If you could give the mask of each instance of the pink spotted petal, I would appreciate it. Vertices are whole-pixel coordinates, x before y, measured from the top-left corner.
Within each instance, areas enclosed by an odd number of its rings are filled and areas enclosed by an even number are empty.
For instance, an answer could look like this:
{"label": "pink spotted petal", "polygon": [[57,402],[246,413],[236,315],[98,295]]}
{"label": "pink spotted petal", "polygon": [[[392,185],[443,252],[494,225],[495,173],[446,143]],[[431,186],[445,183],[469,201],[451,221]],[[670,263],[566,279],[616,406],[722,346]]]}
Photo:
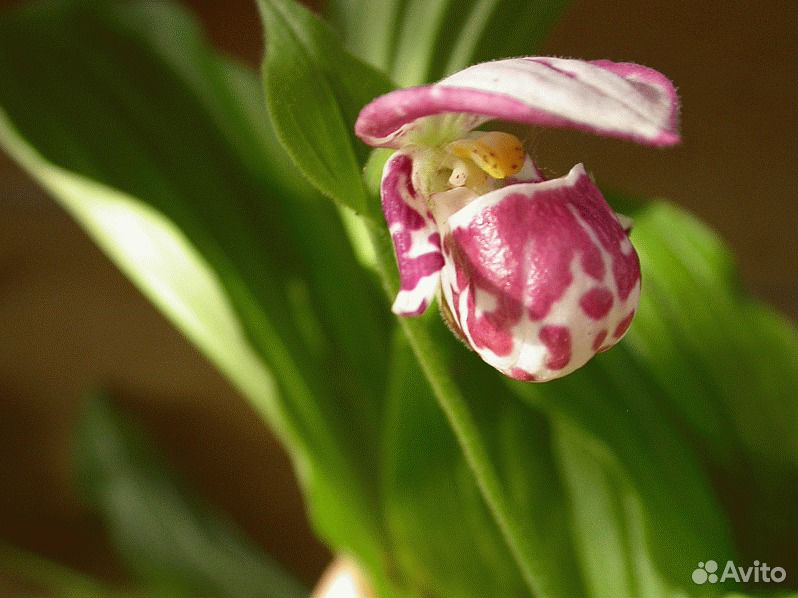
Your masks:
{"label": "pink spotted petal", "polygon": [[627,139],[648,145],[665,146],[678,143],[678,98],[672,83],[661,73],[638,64],[539,57],[527,57],[501,60],[474,65],[450,76],[435,84],[397,90],[377,98],[362,109],[355,127],[356,133],[370,146],[399,148],[409,142],[414,132],[437,125],[446,114],[460,113],[460,128],[468,130],[488,120],[497,119],[542,126],[573,128],[597,134]]}
{"label": "pink spotted petal", "polygon": [[449,232],[444,240],[445,265],[441,277],[442,290],[454,320],[470,344],[486,362],[515,379],[543,381],[561,377],[584,365],[596,353],[614,345],[628,329],[639,300],[640,272],[638,257],[618,219],[580,163],[566,177],[542,182],[514,184],[482,196],[448,218]]}
{"label": "pink spotted petal", "polygon": [[438,288],[443,260],[440,245],[440,235],[424,199],[415,190],[412,181],[412,156],[397,151],[386,163],[381,184],[382,207],[395,249],[400,277],[400,290],[391,309],[394,313],[404,316],[416,316],[424,312],[434,297]]}

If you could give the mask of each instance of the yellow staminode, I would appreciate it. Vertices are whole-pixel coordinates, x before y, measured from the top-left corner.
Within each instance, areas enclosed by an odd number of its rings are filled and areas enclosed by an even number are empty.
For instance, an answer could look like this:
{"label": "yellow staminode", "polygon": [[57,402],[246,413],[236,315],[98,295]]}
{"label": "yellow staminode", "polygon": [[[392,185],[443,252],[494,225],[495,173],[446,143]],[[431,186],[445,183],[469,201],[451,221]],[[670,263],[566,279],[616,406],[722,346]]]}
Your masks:
{"label": "yellow staminode", "polygon": [[483,133],[474,138],[464,139],[453,142],[450,147],[453,154],[461,158],[471,160],[481,169],[495,179],[502,179],[517,174],[522,168],[525,156],[525,152],[521,143],[518,138],[508,133],[495,131]]}

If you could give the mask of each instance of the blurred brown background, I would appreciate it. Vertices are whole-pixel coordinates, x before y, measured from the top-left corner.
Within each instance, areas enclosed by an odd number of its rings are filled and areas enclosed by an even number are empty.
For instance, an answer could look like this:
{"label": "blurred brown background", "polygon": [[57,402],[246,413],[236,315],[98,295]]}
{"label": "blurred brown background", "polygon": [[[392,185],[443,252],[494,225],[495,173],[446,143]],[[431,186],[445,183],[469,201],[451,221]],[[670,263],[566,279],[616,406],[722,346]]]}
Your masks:
{"label": "blurred brown background", "polygon": [[[108,386],[155,434],[174,463],[210,501],[229,512],[257,541],[309,584],[329,559],[326,551],[311,537],[286,458],[254,413],[189,344],[162,319],[43,192],[0,153],[0,523],[0,538],[103,577],[121,577],[98,523],[78,504],[70,475],[70,437],[83,390],[99,383]],[[584,161],[604,185],[636,195],[668,197],[711,223],[736,252],[744,285],[759,297],[792,317],[796,300],[796,8],[793,2],[744,3],[715,0],[702,2],[577,0],[545,44],[542,54],[637,61],[664,71],[677,83],[682,97],[684,145],[664,152],[572,133],[546,132],[534,140],[537,159],[554,172],[563,172],[576,161]],[[253,1],[194,0],[185,2],[200,16],[214,45],[252,65],[260,63],[261,32]],[[0,595],[21,590],[0,572]],[[0,9],[20,3],[0,0]]]}

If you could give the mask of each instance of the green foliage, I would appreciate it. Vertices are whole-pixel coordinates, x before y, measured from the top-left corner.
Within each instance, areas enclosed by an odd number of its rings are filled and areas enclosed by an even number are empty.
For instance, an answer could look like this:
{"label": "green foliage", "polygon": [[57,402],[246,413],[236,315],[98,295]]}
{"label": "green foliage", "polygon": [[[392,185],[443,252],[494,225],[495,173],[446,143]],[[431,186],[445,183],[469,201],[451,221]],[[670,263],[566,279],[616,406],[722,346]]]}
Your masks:
{"label": "green foliage", "polygon": [[308,592],[242,535],[232,523],[202,503],[175,476],[152,447],[150,440],[103,395],[95,395],[89,398],[78,429],[77,448],[77,466],[85,494],[104,519],[115,547],[145,589],[155,595],[186,596],[300,596]]}
{"label": "green foliage", "polygon": [[[371,479],[377,457],[361,447],[375,445],[387,362],[388,314],[371,276],[358,266],[335,207],[310,188],[282,150],[266,118],[259,82],[253,74],[212,54],[198,36],[196,24],[172,3],[62,3],[30,6],[0,21],[0,107],[0,138],[4,147],[65,207],[131,279],[244,392],[289,447],[317,529],[327,541],[356,554],[377,571],[383,562],[376,492]],[[358,326],[352,326],[351,313],[357,314]]]}
{"label": "green foliage", "polygon": [[208,51],[188,17],[168,2],[104,4],[65,2],[30,7],[0,20],[0,143],[64,206],[155,304],[227,375],[266,417],[292,455],[316,530],[333,548],[355,555],[381,595],[722,595],[728,588],[693,585],[689,576],[699,560],[756,559],[789,567],[795,555],[796,405],[796,345],[792,326],[738,291],[728,253],[714,234],[684,212],[660,202],[636,210],[633,238],[644,266],[644,293],[635,323],[624,342],[566,379],[538,386],[507,381],[458,343],[433,312],[395,327],[373,273],[360,265],[346,238],[364,231],[343,226],[335,207],[322,194],[363,214],[383,288],[390,298],[397,288],[393,249],[378,215],[375,181],[387,154],[377,151],[366,166],[366,150],[351,134],[358,108],[389,87],[385,78],[362,61],[383,69],[400,82],[419,83],[475,61],[532,51],[563,3],[512,2],[330,2],[329,11],[356,58],[347,53],[326,24],[289,0],[258,0],[266,30],[265,99],[253,75]]}
{"label": "green foliage", "polygon": [[34,588],[43,594],[68,598],[109,598],[119,596],[133,597],[138,594],[127,587],[122,588],[107,585],[85,574],[50,560],[40,555],[0,540],[0,570],[4,575],[4,582],[23,582],[28,587]]}
{"label": "green foliage", "polygon": [[391,85],[385,77],[350,55],[340,52],[339,44],[330,28],[306,9],[290,0],[258,0],[266,35],[266,54],[263,66],[263,77],[267,100],[273,123],[283,145],[298,167],[321,192],[358,212],[375,213],[366,196],[360,172],[367,148],[355,140],[353,126],[365,98],[372,98],[390,90]]}
{"label": "green foliage", "polygon": [[542,42],[545,35],[569,3],[564,0],[533,1],[527,0],[380,0],[327,0],[327,12],[332,22],[341,33],[347,47],[352,53],[387,73],[401,86],[416,85],[440,79],[471,64],[493,59],[532,54]]}
{"label": "green foliage", "polygon": [[[477,358],[453,340],[434,311],[404,331],[430,359],[442,354],[446,361],[444,368],[457,374],[457,386],[435,390],[446,395],[444,406],[454,392],[463,402],[459,416],[472,417],[468,452],[464,453],[458,441],[461,430],[451,430],[445,414],[435,404],[431,380],[425,382],[425,372],[410,352],[404,339],[396,342],[384,435],[386,460],[384,477],[386,518],[398,562],[414,585],[415,595],[490,596],[515,596],[528,594],[530,581],[541,595],[583,595],[573,544],[568,534],[566,500],[552,451],[549,424],[536,410],[530,410],[501,388],[492,370],[477,366]],[[508,525],[513,525],[519,545],[512,546],[499,526],[491,500],[497,500]],[[486,472],[495,493],[487,502],[482,499]],[[442,353],[429,353],[426,334],[433,336],[431,345],[444,348]],[[483,480],[474,475],[474,457],[482,460],[477,467]],[[434,383],[448,385],[439,375]]]}

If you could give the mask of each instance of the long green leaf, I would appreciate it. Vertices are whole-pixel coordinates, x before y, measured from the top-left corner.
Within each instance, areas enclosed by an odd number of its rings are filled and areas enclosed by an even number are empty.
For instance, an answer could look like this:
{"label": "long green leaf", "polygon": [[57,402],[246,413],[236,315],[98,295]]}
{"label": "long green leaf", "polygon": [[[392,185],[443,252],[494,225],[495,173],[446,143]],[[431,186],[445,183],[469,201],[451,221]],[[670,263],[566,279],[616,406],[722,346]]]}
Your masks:
{"label": "long green leaf", "polygon": [[[454,435],[405,339],[399,336],[396,343],[383,443],[384,467],[383,493],[387,524],[397,565],[416,595],[465,596],[520,596],[528,593],[524,580],[488,508]],[[513,502],[525,512],[527,541],[539,551],[542,571],[554,581],[546,583],[548,595],[582,595],[578,565],[567,530],[565,496],[553,456],[549,428],[545,419],[509,396],[494,396],[486,400],[493,377],[469,376],[468,385],[479,390],[483,400],[475,405],[480,427],[490,439],[488,450],[497,464],[502,483],[511,490]]]}
{"label": "long green leaf", "polygon": [[[655,204],[645,211],[639,227],[641,260],[650,270],[646,285],[652,290],[644,296],[637,324],[628,337],[631,348],[645,356],[667,397],[695,452],[701,455],[728,512],[733,515],[734,531],[744,558],[793,563],[798,555],[795,535],[789,531],[798,527],[798,515],[792,505],[798,503],[798,429],[792,424],[798,416],[798,374],[793,366],[798,359],[798,350],[793,327],[782,317],[753,300],[740,290],[731,256],[717,235],[688,215],[666,204]],[[740,486],[741,477],[753,480],[751,484]],[[656,325],[661,333],[649,333]],[[650,359],[652,353],[661,357]]]}
{"label": "long green leaf", "polygon": [[165,464],[144,433],[113,406],[107,397],[96,394],[89,398],[78,427],[77,442],[77,467],[83,491],[103,518],[115,547],[141,583],[159,595],[186,596],[304,596],[308,591],[259,549],[230,521],[195,497]]}
{"label": "long green leaf", "polygon": [[[388,318],[370,275],[358,267],[335,208],[311,189],[283,151],[269,126],[257,77],[211,54],[198,35],[195,23],[172,4],[56,2],[29,6],[0,20],[0,107],[0,144],[65,207],[136,284],[231,379],[264,415],[289,448],[309,502],[309,510],[319,534],[340,548],[357,554],[368,570],[379,571],[383,565],[379,511],[373,477],[375,455],[360,448],[376,442],[387,355]],[[353,328],[351,314],[362,324]]]}
{"label": "long green leaf", "polygon": [[122,596],[135,597],[141,592],[128,586],[122,587],[112,586],[79,571],[17,546],[0,541],[0,569],[4,576],[4,590],[8,591],[8,583],[20,582],[44,594],[69,598],[98,598]]}
{"label": "long green leaf", "polygon": [[613,463],[601,458],[601,451],[596,451],[589,438],[566,420],[560,420],[556,426],[556,443],[558,460],[568,484],[572,516],[572,527],[578,549],[588,596],[669,596],[669,587],[656,575],[657,566],[642,536],[642,524],[635,492],[624,483],[622,474],[616,471]]}

